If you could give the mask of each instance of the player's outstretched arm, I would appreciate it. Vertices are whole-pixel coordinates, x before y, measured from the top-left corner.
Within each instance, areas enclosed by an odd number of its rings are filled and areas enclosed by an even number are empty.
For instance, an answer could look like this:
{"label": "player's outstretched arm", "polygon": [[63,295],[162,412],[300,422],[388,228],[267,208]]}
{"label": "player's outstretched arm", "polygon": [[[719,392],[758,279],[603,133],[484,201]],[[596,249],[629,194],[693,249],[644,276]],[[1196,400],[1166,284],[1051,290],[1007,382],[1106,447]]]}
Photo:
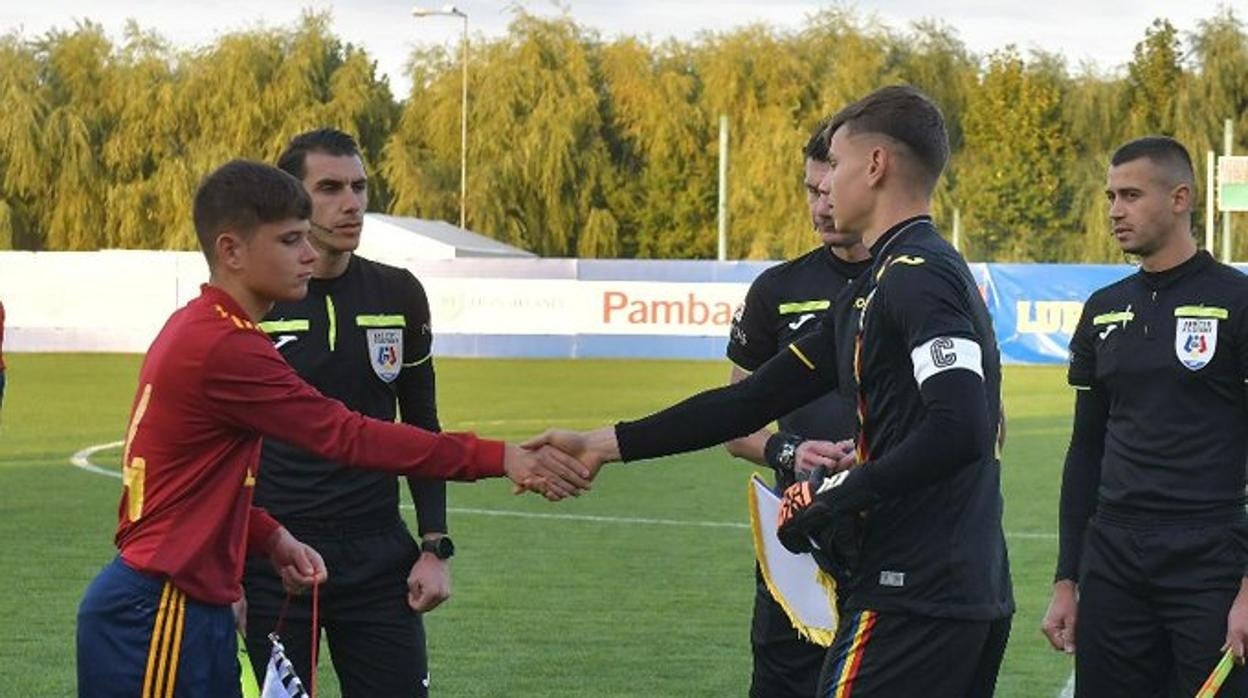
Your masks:
{"label": "player's outstretched arm", "polygon": [[347,409],[342,403],[323,396],[296,374],[262,334],[239,333],[220,343],[209,354],[203,373],[202,393],[211,410],[230,423],[268,437],[280,439],[311,453],[352,466],[436,479],[470,480],[505,476],[551,498],[560,499],[580,491],[588,482],[588,474],[582,468],[578,476],[556,457],[549,454],[520,453],[521,449],[500,441],[479,438],[470,433],[434,433],[405,424],[372,419]]}

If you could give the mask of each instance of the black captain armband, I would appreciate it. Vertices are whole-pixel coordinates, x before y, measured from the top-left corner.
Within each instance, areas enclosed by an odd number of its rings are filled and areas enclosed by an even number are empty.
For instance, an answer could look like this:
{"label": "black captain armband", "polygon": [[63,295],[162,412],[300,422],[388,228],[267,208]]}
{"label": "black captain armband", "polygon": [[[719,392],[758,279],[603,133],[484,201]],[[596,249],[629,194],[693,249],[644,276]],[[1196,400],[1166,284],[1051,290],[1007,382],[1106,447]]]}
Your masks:
{"label": "black captain armband", "polygon": [[785,473],[793,473],[795,468],[796,452],[798,447],[805,439],[799,436],[782,432],[777,432],[769,437],[764,448],[764,456],[767,464],[778,472]]}

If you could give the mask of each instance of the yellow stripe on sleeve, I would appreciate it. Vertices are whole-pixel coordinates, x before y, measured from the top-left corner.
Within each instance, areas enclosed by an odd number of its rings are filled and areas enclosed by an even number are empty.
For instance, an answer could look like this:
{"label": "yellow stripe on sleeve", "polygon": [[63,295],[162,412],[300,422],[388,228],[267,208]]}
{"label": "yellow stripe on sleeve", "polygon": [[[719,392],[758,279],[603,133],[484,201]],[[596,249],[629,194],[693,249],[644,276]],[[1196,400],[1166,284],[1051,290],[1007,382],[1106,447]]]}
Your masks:
{"label": "yellow stripe on sleeve", "polygon": [[793,352],[799,359],[804,364],[812,371],[816,369],[815,365],[796,345],[792,343],[788,345],[789,350]]}

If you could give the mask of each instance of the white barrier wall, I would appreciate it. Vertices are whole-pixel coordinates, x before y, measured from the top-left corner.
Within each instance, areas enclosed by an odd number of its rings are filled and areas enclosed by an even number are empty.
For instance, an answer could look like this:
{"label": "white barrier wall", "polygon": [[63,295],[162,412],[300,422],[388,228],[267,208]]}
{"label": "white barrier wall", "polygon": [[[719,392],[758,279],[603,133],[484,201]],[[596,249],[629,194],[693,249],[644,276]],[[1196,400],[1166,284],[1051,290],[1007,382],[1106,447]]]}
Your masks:
{"label": "white barrier wall", "polygon": [[203,256],[196,253],[132,251],[106,251],[73,253],[0,252],[0,297],[6,308],[5,351],[100,351],[143,352],[171,312],[199,293],[198,285],[207,279],[207,268]]}
{"label": "white barrier wall", "polygon": [[[582,271],[577,260],[500,260],[454,259],[433,261],[387,260],[413,269],[429,292],[437,352],[446,355],[602,356],[703,356],[705,347],[717,347],[711,356],[721,355],[732,312],[744,297],[750,279],[767,264],[747,262],[737,270],[740,282],[576,278]],[[140,251],[104,251],[89,253],[46,253],[0,252],[0,297],[7,310],[5,351],[144,352],[169,314],[199,293],[199,285],[207,280],[207,265],[199,253]],[[661,267],[698,269],[681,262],[653,262]]]}
{"label": "white barrier wall", "polygon": [[[772,262],[746,262],[467,258],[426,260],[398,257],[381,261],[411,269],[426,286],[432,307],[435,353],[442,356],[722,358],[732,312],[744,297],[750,282]],[[169,314],[196,295],[207,274],[206,264],[197,253],[110,251],[93,253],[0,253],[0,298],[7,308],[5,351],[144,351]],[[1060,265],[972,264],[971,268],[993,318],[1003,361],[1010,363],[1064,363],[1070,336],[1088,294],[1135,271],[1130,265]]]}

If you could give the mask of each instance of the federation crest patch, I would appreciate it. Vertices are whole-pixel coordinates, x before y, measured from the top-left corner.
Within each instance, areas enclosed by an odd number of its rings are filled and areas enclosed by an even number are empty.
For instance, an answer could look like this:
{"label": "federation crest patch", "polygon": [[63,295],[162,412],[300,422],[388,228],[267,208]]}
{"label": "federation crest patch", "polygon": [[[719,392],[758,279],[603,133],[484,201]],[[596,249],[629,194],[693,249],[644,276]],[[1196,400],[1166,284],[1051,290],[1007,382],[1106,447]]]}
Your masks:
{"label": "federation crest patch", "polygon": [[1192,318],[1178,317],[1176,321],[1175,352],[1178,359],[1189,370],[1196,371],[1205,367],[1212,359],[1216,350],[1218,320],[1211,318]]}
{"label": "federation crest patch", "polygon": [[403,330],[398,328],[367,329],[367,341],[370,364],[379,378],[388,383],[393,382],[398,376],[402,368],[403,346]]}

